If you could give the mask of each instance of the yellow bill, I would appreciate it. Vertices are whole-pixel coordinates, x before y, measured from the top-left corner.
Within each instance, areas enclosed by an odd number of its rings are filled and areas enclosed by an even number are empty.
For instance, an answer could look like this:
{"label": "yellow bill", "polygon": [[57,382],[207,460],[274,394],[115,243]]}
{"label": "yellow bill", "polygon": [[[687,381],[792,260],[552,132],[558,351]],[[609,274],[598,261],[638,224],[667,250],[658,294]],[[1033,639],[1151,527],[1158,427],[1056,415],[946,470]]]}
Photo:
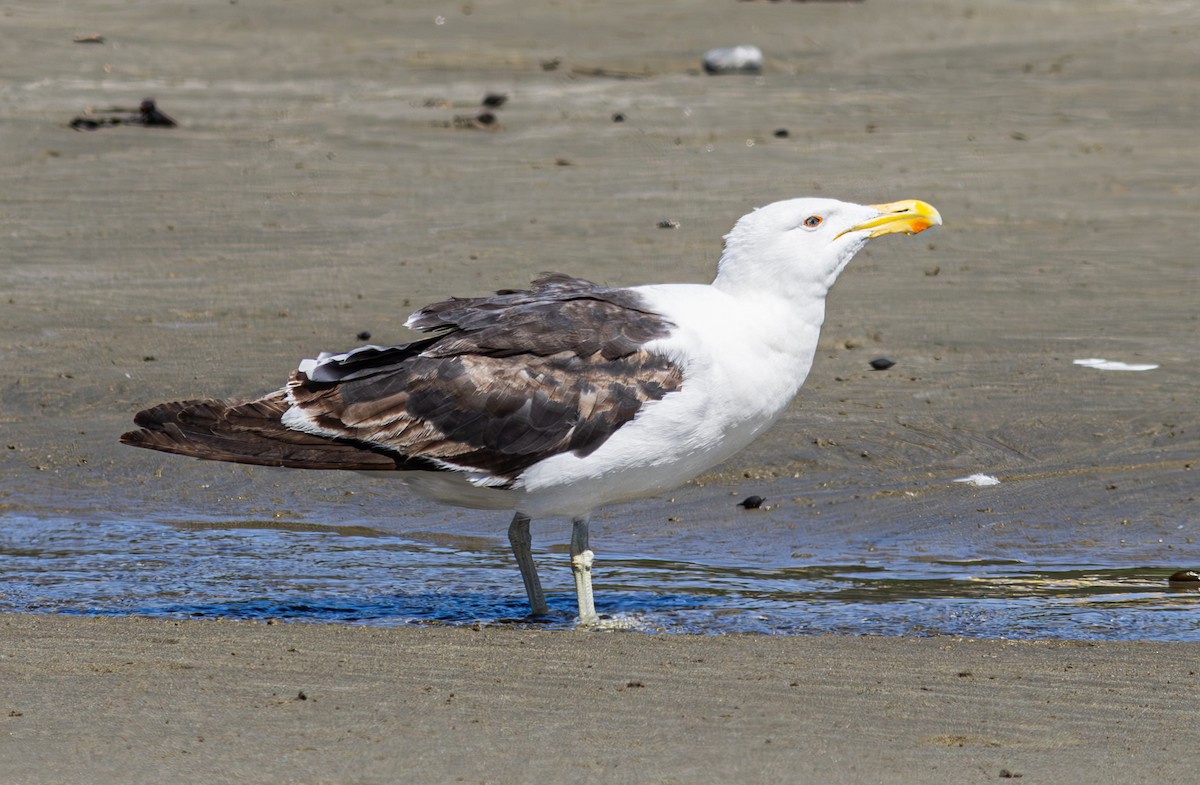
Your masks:
{"label": "yellow bill", "polygon": [[879,211],[880,215],[842,233],[870,230],[869,238],[875,238],[883,235],[902,232],[913,235],[931,227],[942,224],[941,216],[933,206],[920,200],[904,200],[885,204],[871,205],[872,208]]}

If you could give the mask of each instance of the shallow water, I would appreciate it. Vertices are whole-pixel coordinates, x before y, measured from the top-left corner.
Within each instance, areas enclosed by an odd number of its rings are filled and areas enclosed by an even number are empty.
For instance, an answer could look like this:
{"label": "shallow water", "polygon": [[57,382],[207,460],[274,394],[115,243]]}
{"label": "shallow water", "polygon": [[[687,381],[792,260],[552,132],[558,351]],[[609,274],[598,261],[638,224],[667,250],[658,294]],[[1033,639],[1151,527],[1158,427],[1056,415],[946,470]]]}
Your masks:
{"label": "shallow water", "polygon": [[[521,583],[503,537],[400,537],[368,529],[219,521],[173,523],[9,516],[0,529],[0,611],[327,622],[376,625],[427,624],[532,624],[553,629],[573,627],[574,593],[565,554],[535,549],[552,610],[552,618],[528,621]],[[615,626],[651,632],[704,633],[944,635],[1013,638],[1200,640],[1200,593],[1167,583],[1174,566],[1096,564],[1076,553],[1037,564],[1015,559],[947,559],[889,549],[885,557],[856,562],[805,554],[804,563],[758,567],[713,561],[665,560],[631,552],[601,551],[595,573],[598,610]]]}

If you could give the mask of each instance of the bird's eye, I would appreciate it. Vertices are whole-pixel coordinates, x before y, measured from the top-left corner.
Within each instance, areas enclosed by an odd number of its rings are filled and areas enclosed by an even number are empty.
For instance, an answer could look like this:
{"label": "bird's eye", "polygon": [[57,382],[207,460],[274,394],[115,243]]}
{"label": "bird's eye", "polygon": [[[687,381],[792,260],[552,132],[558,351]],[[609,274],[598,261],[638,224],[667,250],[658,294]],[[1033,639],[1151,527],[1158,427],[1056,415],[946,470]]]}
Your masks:
{"label": "bird's eye", "polygon": [[817,215],[811,215],[802,221],[802,226],[806,229],[810,230],[815,229],[821,225],[823,218]]}

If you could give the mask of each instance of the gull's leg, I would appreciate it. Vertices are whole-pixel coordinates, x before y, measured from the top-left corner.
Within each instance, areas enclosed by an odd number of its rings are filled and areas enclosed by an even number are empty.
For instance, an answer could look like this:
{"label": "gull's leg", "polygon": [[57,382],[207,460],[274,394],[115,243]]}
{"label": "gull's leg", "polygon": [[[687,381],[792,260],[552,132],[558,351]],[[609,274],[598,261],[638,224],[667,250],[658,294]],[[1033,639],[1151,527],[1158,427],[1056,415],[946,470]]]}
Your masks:
{"label": "gull's leg", "polygon": [[531,547],[530,518],[522,513],[516,512],[508,530],[509,540],[523,579],[532,614],[536,616],[548,614],[548,608],[532,556]]}
{"label": "gull's leg", "polygon": [[594,553],[588,548],[589,524],[587,517],[573,519],[573,527],[571,543],[571,558],[576,587],[580,622],[583,626],[598,622],[599,618],[595,611],[591,578],[591,569],[594,559]]}

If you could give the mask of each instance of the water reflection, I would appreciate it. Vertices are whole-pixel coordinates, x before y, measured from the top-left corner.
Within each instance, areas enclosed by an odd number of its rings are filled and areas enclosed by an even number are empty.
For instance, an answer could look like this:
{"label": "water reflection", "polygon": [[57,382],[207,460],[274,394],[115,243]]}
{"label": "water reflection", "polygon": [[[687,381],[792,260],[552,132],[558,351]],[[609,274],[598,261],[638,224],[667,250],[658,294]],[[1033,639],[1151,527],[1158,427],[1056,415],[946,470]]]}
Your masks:
{"label": "water reflection", "polygon": [[[538,553],[552,611],[549,618],[528,619],[521,584],[503,538],[432,536],[421,540],[397,538],[369,530],[302,525],[281,529],[278,523],[191,523],[171,526],[144,522],[86,522],[6,517],[0,530],[0,611],[331,622],[381,625],[445,623],[527,624],[558,629],[572,626],[574,595],[566,560],[556,553]],[[1022,638],[1200,640],[1200,591],[1166,581],[1177,566],[1118,566],[1067,562],[1041,566],[1011,559],[955,560],[892,552],[863,563],[800,563],[767,568],[658,559],[605,551],[597,573],[597,609],[619,625],[647,631],[701,633],[944,635]]]}

